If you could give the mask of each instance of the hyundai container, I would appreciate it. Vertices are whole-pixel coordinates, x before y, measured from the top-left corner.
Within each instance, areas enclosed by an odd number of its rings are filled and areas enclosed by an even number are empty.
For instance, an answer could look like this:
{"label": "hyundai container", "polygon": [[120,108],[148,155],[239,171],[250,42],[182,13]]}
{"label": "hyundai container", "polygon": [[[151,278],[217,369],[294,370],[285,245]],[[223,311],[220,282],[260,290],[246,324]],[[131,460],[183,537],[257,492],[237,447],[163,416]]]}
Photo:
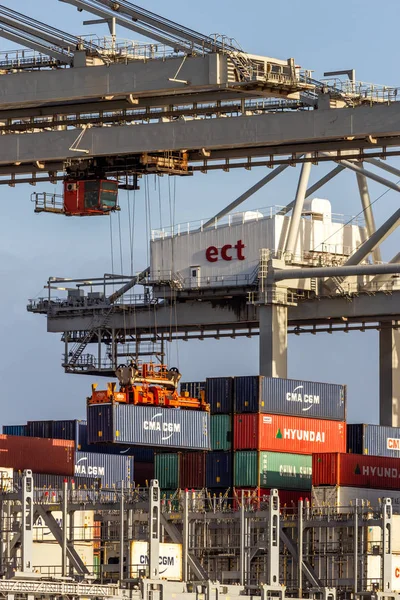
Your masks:
{"label": "hyundai container", "polygon": [[87,406],[88,424],[88,443],[108,443],[171,448],[178,448],[196,450],[209,450],[210,415],[206,412],[186,409],[166,408],[151,406],[112,404],[101,404]]}
{"label": "hyundai container", "polygon": [[162,489],[177,489],[179,486],[179,457],[178,453],[155,453],[155,478],[159,483],[159,487]]}
{"label": "hyundai container", "polygon": [[254,413],[258,412],[272,414],[283,414],[295,416],[342,421],[346,420],[346,387],[342,385],[258,376],[234,377],[234,409],[236,413]]}
{"label": "hyundai container", "polygon": [[64,440],[33,438],[21,436],[12,436],[0,435],[0,466],[8,467],[21,471],[28,469],[38,473],[44,473],[62,475],[74,475],[74,441]]}
{"label": "hyundai container", "polygon": [[206,488],[221,488],[228,489],[233,487],[233,453],[231,452],[214,451],[207,453],[206,464]]}
{"label": "hyundai container", "polygon": [[206,402],[210,404],[210,409],[212,414],[231,414],[233,411],[233,377],[218,377],[216,378],[206,378]]}
{"label": "hyundai container", "polygon": [[206,452],[181,452],[179,455],[179,487],[182,489],[200,489],[206,487]]}
{"label": "hyundai container", "polygon": [[300,454],[311,454],[315,452],[346,452],[346,427],[344,422],[277,415],[255,414],[242,414],[234,416],[234,450],[240,450],[245,449],[284,452]]}
{"label": "hyundai container", "polygon": [[397,458],[362,455],[339,453],[318,453],[313,455],[313,485],[351,486],[363,488],[390,489],[400,490],[400,462]]}
{"label": "hyundai container", "polygon": [[311,479],[312,459],[310,455],[305,455],[273,452],[241,451],[235,452],[234,469],[234,483],[235,487],[247,487],[276,488],[306,490],[311,490]]}
{"label": "hyundai container", "polygon": [[347,452],[357,454],[364,454],[389,457],[396,457],[400,458],[400,427],[394,427],[364,424],[347,424]]}
{"label": "hyundai container", "polygon": [[390,490],[352,487],[335,485],[336,486],[320,486],[312,486],[312,505],[317,508],[329,506],[354,507],[357,499],[362,505],[362,500],[373,508],[380,508],[384,497],[392,499],[393,512],[400,513],[400,490]]}
{"label": "hyundai container", "polygon": [[211,450],[219,450],[226,451],[231,449],[232,443],[232,419],[230,415],[215,414],[210,416],[210,432]]}

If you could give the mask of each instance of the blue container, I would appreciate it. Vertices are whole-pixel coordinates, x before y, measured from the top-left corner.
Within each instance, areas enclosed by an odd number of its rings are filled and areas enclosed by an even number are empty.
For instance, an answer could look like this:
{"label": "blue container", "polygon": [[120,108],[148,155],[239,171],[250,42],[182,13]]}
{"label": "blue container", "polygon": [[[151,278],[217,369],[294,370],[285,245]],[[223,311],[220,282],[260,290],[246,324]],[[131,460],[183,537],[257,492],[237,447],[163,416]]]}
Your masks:
{"label": "blue container", "polygon": [[234,384],[234,407],[235,413],[261,413],[308,417],[318,419],[345,421],[346,417],[346,386],[335,384],[323,383],[258,376],[235,377]]}
{"label": "blue container", "polygon": [[5,435],[18,436],[27,436],[27,426],[25,425],[4,425],[2,429],[2,433]]}
{"label": "blue container", "polygon": [[218,378],[207,378],[206,383],[206,402],[210,404],[211,414],[231,414],[233,411],[233,377],[220,377]]}
{"label": "blue container", "polygon": [[349,453],[364,454],[387,457],[393,457],[400,458],[400,428],[376,425],[362,424],[347,424],[347,450]]}
{"label": "blue container", "polygon": [[53,420],[49,420],[45,421],[27,421],[27,436],[29,437],[50,438],[54,438],[53,431]]}
{"label": "blue container", "polygon": [[75,476],[97,479],[101,481],[102,487],[118,487],[123,479],[125,486],[130,486],[134,481],[134,458],[129,456],[106,454],[76,451],[75,454]]}
{"label": "blue container", "polygon": [[206,386],[206,382],[205,381],[202,381],[198,382],[181,382],[180,385],[180,391],[181,393],[185,392],[189,392],[189,397],[198,398],[200,398],[202,390],[203,391],[205,391]]}
{"label": "blue container", "polygon": [[232,488],[233,484],[233,452],[208,452],[206,459],[206,484],[207,488],[219,489],[220,488]]}
{"label": "blue container", "polygon": [[208,450],[210,445],[210,415],[204,411],[125,404],[100,404],[87,406],[88,424],[88,443],[111,443],[116,444],[157,447],[197,450]]}

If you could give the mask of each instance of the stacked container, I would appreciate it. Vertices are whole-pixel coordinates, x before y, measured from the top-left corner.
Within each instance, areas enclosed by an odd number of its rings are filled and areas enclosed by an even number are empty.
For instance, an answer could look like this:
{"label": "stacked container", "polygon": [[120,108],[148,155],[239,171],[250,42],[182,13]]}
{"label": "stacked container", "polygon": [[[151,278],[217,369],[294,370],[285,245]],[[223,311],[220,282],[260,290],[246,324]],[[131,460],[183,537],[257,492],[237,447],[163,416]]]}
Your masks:
{"label": "stacked container", "polygon": [[346,388],[340,385],[256,376],[234,378],[234,415],[233,428],[234,466],[234,484],[237,489],[260,490],[274,487],[288,492],[297,491],[309,496],[312,482],[312,453],[317,452],[346,452]]}
{"label": "stacked container", "polygon": [[233,489],[233,483],[233,410],[234,378],[230,377],[220,377],[216,378],[208,378],[206,381],[205,393],[206,401],[210,406],[211,417],[210,418],[210,435],[211,451],[207,456],[206,483],[207,488],[218,493],[222,490]]}

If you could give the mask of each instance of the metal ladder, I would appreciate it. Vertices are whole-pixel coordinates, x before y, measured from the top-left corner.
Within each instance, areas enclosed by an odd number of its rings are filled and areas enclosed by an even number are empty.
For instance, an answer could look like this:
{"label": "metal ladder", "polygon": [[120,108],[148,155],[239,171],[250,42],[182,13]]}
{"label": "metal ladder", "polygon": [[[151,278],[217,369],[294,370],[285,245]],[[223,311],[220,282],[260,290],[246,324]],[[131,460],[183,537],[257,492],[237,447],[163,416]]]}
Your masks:
{"label": "metal ladder", "polygon": [[95,324],[95,316],[91,322],[91,326],[86,333],[82,341],[76,343],[72,349],[72,354],[68,361],[64,366],[65,367],[75,366],[93,336],[95,331],[100,328],[105,327],[108,323],[110,319],[112,313],[115,307],[112,304],[104,314],[102,319],[99,323]]}

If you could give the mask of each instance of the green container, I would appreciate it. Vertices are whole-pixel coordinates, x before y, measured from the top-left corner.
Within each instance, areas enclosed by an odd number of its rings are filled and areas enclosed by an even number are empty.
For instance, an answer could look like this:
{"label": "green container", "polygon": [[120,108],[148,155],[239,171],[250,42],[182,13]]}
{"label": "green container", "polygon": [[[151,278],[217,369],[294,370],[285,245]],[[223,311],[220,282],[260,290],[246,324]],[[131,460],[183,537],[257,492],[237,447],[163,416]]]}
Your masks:
{"label": "green container", "polygon": [[158,481],[160,489],[177,489],[179,486],[179,453],[161,453],[155,455],[155,477]]}
{"label": "green container", "polygon": [[226,451],[231,449],[232,429],[232,421],[230,415],[215,414],[217,415],[211,415],[210,424],[210,429],[211,449],[214,450]]}
{"label": "green container", "polygon": [[94,576],[98,579],[100,579],[100,570],[101,572],[100,563],[100,557],[98,554],[94,554],[94,558],[93,571]]}
{"label": "green container", "polygon": [[295,454],[270,452],[244,451],[237,451],[235,454],[234,467],[234,485],[237,487],[253,487],[286,489],[311,490],[312,456]]}

